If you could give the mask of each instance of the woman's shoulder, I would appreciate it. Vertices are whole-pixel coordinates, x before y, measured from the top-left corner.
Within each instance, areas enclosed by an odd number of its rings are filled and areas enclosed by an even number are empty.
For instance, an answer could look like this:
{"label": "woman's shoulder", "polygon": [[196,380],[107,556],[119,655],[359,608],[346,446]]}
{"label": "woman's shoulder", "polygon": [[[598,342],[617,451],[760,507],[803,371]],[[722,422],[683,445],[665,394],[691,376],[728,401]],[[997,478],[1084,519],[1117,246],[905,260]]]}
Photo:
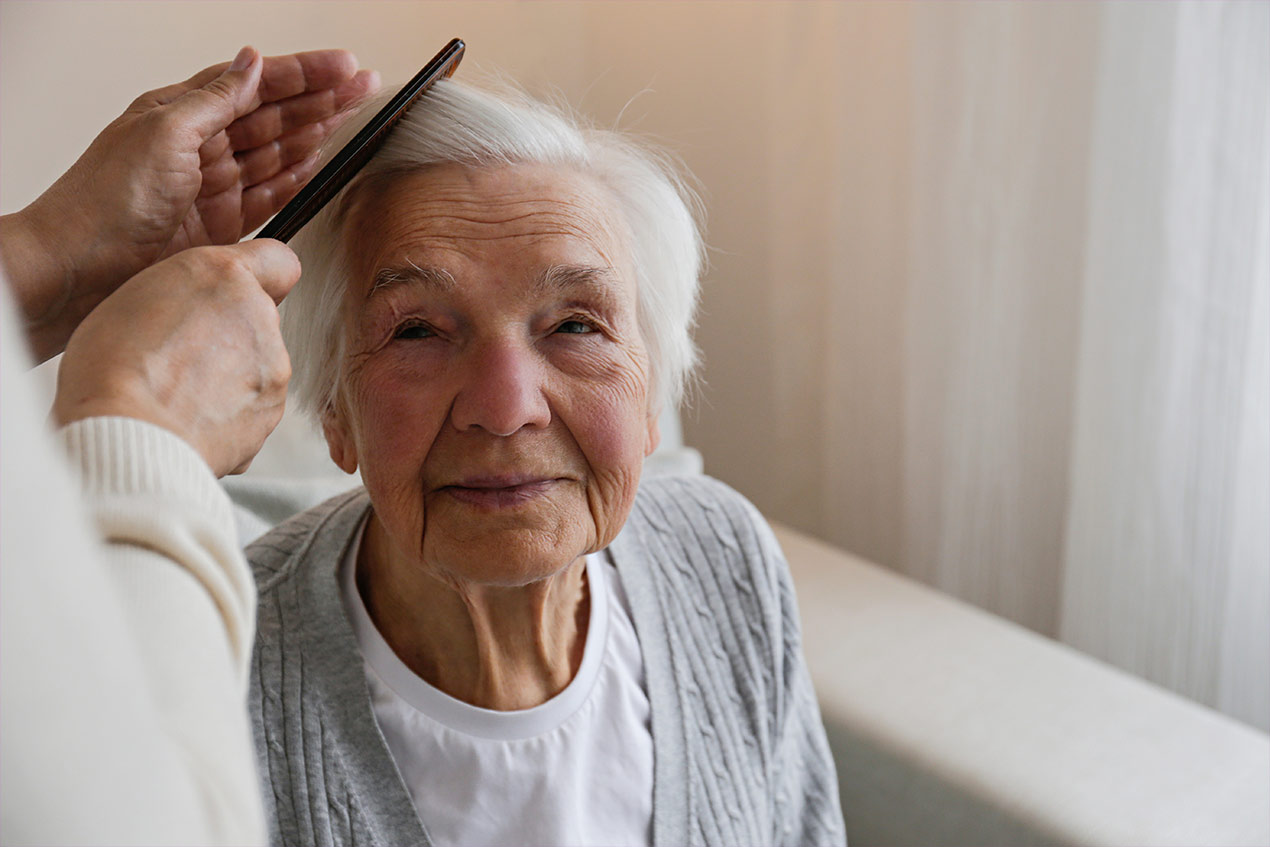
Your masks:
{"label": "woman's shoulder", "polygon": [[684,597],[694,596],[715,603],[754,605],[753,612],[771,613],[779,602],[782,584],[788,580],[788,569],[779,546],[767,522],[751,502],[725,483],[705,475],[654,477],[643,482],[624,532],[623,545],[651,563],[650,577],[675,586],[672,592]]}
{"label": "woman's shoulder", "polygon": [[741,549],[754,544],[767,549],[775,546],[775,541],[765,520],[754,505],[744,496],[722,481],[703,475],[659,476],[642,481],[630,518],[655,532],[679,536],[685,544],[719,546],[728,549]]}
{"label": "woman's shoulder", "polygon": [[303,572],[302,564],[316,557],[331,560],[339,556],[357,528],[370,503],[364,488],[359,487],[342,493],[285,520],[247,546],[244,552],[253,572],[259,593],[265,595],[287,580]]}
{"label": "woman's shoulder", "polygon": [[727,514],[738,520],[747,521],[761,518],[752,503],[743,495],[721,480],[702,474],[660,475],[642,479],[636,501],[637,507],[666,503],[712,515]]}

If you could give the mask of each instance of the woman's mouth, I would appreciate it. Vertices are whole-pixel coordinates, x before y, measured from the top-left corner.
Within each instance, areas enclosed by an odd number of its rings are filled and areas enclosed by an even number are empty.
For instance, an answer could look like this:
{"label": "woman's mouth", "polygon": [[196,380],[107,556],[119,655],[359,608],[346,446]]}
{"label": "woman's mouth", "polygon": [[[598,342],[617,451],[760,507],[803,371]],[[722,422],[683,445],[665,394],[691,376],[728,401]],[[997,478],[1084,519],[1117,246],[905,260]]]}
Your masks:
{"label": "woman's mouth", "polygon": [[546,495],[561,480],[553,478],[495,477],[491,478],[467,479],[460,483],[442,487],[439,491],[464,504],[489,509],[504,509],[524,505]]}

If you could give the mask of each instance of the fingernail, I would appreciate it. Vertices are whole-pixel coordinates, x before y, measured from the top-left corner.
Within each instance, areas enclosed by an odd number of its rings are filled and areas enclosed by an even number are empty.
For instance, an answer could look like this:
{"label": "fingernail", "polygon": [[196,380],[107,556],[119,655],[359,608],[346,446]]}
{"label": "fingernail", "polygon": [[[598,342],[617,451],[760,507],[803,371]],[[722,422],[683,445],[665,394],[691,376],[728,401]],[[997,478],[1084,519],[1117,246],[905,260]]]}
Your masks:
{"label": "fingernail", "polygon": [[253,47],[249,46],[244,46],[238,53],[228,68],[229,71],[240,71],[245,69],[250,66],[254,58],[255,52]]}

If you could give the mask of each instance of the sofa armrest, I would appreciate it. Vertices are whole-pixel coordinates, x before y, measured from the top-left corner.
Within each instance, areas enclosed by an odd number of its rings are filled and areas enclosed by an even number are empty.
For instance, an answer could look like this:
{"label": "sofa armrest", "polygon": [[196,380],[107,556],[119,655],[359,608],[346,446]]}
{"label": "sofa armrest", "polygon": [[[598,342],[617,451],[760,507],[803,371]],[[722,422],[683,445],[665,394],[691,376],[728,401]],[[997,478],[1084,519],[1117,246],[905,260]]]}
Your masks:
{"label": "sofa armrest", "polygon": [[1011,623],[785,527],[773,525],[791,566],[799,600],[806,654],[837,763],[849,838],[853,846],[966,844],[1141,845],[1270,845],[1270,736]]}

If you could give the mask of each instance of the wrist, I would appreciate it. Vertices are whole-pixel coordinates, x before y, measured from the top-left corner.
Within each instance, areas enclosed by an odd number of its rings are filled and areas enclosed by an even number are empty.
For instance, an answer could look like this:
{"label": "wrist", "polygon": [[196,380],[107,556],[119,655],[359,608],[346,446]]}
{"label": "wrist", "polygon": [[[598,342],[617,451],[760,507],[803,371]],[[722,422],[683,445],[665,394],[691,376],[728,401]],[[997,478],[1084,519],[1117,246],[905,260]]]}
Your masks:
{"label": "wrist", "polygon": [[0,253],[11,290],[22,314],[24,327],[37,364],[61,352],[80,321],[109,293],[109,289],[85,274],[83,262],[77,261],[77,252],[93,252],[96,239],[82,233],[84,228],[73,210],[60,210],[46,193],[21,211],[0,217]]}
{"label": "wrist", "polygon": [[0,217],[0,250],[9,284],[28,327],[52,322],[70,300],[74,285],[73,274],[68,257],[54,246],[47,227],[37,206],[38,201],[18,212]]}

